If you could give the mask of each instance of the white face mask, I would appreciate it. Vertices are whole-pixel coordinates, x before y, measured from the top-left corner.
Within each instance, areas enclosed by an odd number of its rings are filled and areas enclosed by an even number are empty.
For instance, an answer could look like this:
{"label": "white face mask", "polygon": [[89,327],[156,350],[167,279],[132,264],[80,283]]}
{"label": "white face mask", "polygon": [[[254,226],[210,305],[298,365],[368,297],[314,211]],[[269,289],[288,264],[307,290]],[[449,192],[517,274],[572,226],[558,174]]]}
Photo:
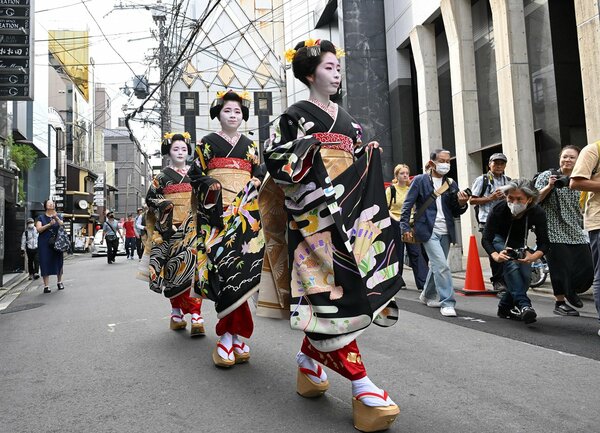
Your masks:
{"label": "white face mask", "polygon": [[436,166],[435,171],[442,176],[446,174],[450,171],[450,163],[443,163],[439,162],[441,163],[435,163]]}
{"label": "white face mask", "polygon": [[516,203],[507,202],[507,204],[513,216],[515,216],[520,214],[527,209],[527,204],[519,203],[514,202]]}
{"label": "white face mask", "polygon": [[29,228],[33,228],[34,224],[32,223],[28,223],[27,226]]}

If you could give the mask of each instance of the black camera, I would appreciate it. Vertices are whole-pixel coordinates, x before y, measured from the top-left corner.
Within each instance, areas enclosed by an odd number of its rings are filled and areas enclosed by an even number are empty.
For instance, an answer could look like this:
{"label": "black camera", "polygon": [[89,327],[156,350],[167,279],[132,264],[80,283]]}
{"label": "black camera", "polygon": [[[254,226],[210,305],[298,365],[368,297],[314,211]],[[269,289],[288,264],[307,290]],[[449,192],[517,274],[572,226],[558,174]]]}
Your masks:
{"label": "black camera", "polygon": [[554,184],[555,188],[564,188],[569,186],[570,180],[570,176],[562,175],[564,176],[557,177]]}
{"label": "black camera", "polygon": [[470,197],[472,196],[472,190],[471,192],[470,188],[465,188],[462,192],[466,194]]}
{"label": "black camera", "polygon": [[528,250],[526,247],[523,247],[515,249],[508,247],[505,249],[505,253],[510,259],[511,260],[517,260],[524,259]]}

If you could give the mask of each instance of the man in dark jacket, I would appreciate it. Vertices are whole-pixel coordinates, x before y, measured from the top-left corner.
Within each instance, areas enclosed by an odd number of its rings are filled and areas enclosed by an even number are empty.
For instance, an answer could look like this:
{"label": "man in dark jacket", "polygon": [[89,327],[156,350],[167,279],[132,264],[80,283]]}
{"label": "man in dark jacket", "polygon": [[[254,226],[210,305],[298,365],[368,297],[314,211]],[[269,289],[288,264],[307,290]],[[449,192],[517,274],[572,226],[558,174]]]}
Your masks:
{"label": "man in dark jacket", "polygon": [[[422,242],[429,259],[430,270],[426,280],[424,289],[419,299],[429,307],[441,307],[441,314],[448,317],[456,317],[453,285],[451,272],[447,260],[450,243],[456,243],[454,218],[463,214],[468,208],[469,194],[460,191],[456,182],[446,176],[450,169],[451,156],[449,151],[440,149],[432,153],[426,167],[427,173],[415,176],[408,192],[402,208],[400,224],[404,242],[411,242],[414,237]],[[409,224],[413,205],[416,211],[413,232]],[[437,291],[439,301],[434,300]]]}

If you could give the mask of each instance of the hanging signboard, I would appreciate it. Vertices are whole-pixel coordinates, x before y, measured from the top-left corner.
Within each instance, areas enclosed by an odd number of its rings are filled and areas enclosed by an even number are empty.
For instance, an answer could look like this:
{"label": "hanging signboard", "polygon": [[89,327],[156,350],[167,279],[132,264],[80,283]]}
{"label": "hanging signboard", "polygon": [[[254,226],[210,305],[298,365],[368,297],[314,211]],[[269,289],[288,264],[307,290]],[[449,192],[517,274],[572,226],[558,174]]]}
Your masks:
{"label": "hanging signboard", "polygon": [[33,48],[34,39],[33,34],[33,6],[34,0],[0,0],[0,101],[33,100],[33,67],[34,63]]}

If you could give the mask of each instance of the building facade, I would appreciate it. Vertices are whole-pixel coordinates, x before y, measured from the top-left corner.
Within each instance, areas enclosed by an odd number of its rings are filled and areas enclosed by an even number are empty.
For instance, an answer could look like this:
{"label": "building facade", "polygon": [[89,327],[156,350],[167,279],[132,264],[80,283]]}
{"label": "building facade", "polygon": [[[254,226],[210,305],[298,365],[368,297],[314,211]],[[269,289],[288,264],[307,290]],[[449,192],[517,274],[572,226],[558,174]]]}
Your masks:
{"label": "building facade", "polygon": [[137,144],[130,139],[129,132],[124,127],[115,129],[105,129],[104,134],[104,156],[106,160],[114,162],[114,180],[112,184],[116,190],[114,194],[114,212],[117,219],[124,218],[130,213],[135,214],[137,209],[145,204],[145,199],[151,177],[151,169],[148,156]]}
{"label": "building facade", "polygon": [[[507,174],[512,177],[532,177],[537,171],[557,166],[560,148],[569,144],[582,146],[600,138],[600,131],[597,126],[598,106],[591,107],[588,99],[598,100],[598,38],[584,37],[598,32],[598,3],[591,0],[560,1],[546,0],[385,0],[387,54],[394,161],[409,163],[414,172],[420,172],[431,151],[437,148],[446,148],[456,156],[456,172],[452,174],[463,188],[471,185],[475,178],[486,170],[488,157],[495,152],[503,152],[508,156]],[[476,232],[474,215],[471,211],[462,218],[462,238],[464,245],[471,234]]]}

